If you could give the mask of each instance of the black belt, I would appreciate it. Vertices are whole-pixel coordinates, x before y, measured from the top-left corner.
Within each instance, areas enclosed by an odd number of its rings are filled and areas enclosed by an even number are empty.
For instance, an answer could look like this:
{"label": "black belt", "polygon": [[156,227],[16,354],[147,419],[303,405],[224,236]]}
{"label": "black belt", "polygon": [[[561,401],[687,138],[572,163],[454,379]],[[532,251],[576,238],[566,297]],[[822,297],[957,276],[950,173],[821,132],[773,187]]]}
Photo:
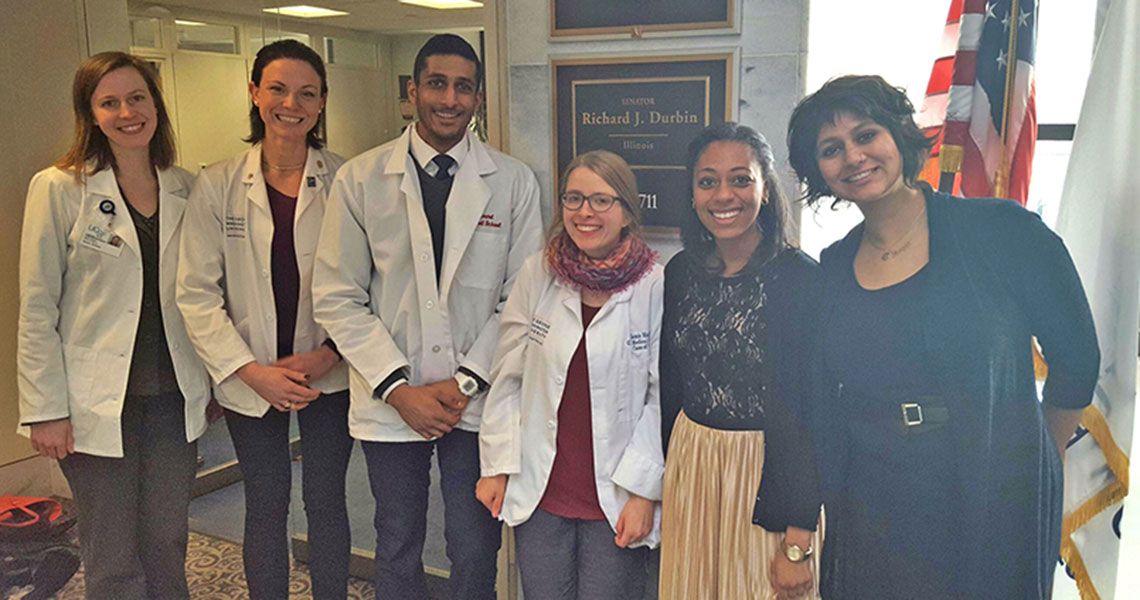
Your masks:
{"label": "black belt", "polygon": [[950,410],[941,396],[915,396],[898,403],[888,403],[878,399],[872,400],[850,394],[844,394],[843,403],[851,416],[862,421],[887,426],[905,435],[921,433],[938,429],[950,421]]}
{"label": "black belt", "polygon": [[916,431],[924,425],[929,429],[935,426],[940,426],[948,422],[950,418],[949,410],[946,406],[927,401],[929,402],[924,403],[916,402],[906,402],[900,403],[901,415],[901,420],[904,432]]}

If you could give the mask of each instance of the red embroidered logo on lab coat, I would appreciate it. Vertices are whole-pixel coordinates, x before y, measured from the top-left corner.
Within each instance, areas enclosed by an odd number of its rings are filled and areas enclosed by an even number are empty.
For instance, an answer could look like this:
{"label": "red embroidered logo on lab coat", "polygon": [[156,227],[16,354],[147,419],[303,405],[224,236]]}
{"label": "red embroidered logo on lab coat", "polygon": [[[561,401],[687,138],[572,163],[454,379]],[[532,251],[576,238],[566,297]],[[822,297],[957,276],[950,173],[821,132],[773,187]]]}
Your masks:
{"label": "red embroidered logo on lab coat", "polygon": [[478,223],[478,227],[483,227],[495,229],[501,229],[502,223],[498,221],[494,220],[494,214],[482,214]]}

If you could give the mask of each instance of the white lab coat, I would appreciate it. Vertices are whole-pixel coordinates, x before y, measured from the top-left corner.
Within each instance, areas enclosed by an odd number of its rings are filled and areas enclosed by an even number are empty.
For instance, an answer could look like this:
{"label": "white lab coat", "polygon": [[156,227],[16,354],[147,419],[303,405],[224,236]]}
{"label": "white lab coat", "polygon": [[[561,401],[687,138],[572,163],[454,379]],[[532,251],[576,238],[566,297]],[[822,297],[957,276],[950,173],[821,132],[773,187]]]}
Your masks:
{"label": "white lab coat", "polygon": [[[21,423],[70,418],[77,452],[106,457],[123,457],[121,417],[143,296],[143,265],[136,230],[111,168],[100,171],[78,184],[70,172],[51,167],[35,175],[29,187],[21,237],[20,270],[20,307],[17,357]],[[160,223],[159,286],[163,326],[178,384],[185,401],[185,430],[187,442],[197,439],[206,429],[205,407],[209,400],[209,379],[188,340],[183,320],[174,302],[180,231],[193,176],[180,168],[158,170]],[[109,201],[114,210],[105,212],[99,206]],[[118,235],[117,246],[106,242]]]}
{"label": "white lab coat", "polygon": [[[479,437],[482,476],[510,475],[500,518],[513,527],[529,519],[546,491],[556,452],[557,418],[569,364],[583,334],[580,292],[553,277],[541,253],[530,258],[520,272],[501,318],[499,345]],[[659,502],[661,498],[664,463],[660,431],[660,400],[658,355],[663,305],[663,268],[658,264],[632,287],[610,297],[585,330],[588,363],[595,480],[600,507],[614,528],[631,493]],[[655,547],[660,539],[660,508],[658,504],[651,533],[636,545]]]}
{"label": "white lab coat", "polygon": [[[471,147],[456,173],[446,208],[445,240],[441,276],[437,287],[431,236],[424,211],[417,172],[409,151],[411,127],[400,137],[348,161],[336,175],[323,227],[314,274],[315,314],[350,365],[350,432],[355,439],[374,441],[425,441],[388,405],[373,396],[374,389],[396,370],[407,366],[413,386],[451,378],[461,365],[488,381],[498,336],[499,311],[525,258],[540,248],[542,236],[538,184],[532,172],[522,162],[489,148],[469,135]],[[457,427],[477,432],[483,401],[478,396],[470,401]]]}
{"label": "white lab coat", "polygon": [[[271,247],[274,224],[261,164],[261,148],[259,144],[239,156],[210,166],[199,175],[188,205],[182,247],[183,258],[178,275],[178,304],[186,321],[190,339],[210,373],[219,403],[224,407],[250,417],[262,417],[271,406],[235,374],[238,368],[250,362],[268,364],[278,359],[276,313],[271,272]],[[307,352],[318,348],[328,336],[312,318],[311,282],[316,245],[332,179],[343,159],[327,150],[309,148],[294,216],[294,243],[300,279],[300,288],[294,337],[294,352]],[[342,361],[321,378],[308,384],[325,394],[347,388],[347,368]]]}

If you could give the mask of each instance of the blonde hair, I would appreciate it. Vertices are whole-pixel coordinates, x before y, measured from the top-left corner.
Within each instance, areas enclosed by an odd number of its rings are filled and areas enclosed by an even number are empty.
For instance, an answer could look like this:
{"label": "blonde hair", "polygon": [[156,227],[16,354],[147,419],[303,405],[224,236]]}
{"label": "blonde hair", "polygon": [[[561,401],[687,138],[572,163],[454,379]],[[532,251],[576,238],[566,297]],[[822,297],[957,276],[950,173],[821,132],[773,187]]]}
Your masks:
{"label": "blonde hair", "polygon": [[73,171],[77,180],[87,175],[115,166],[115,159],[108,139],[96,123],[92,105],[92,96],[103,77],[119,68],[129,67],[137,70],[144,80],[156,108],[157,126],[149,145],[150,162],[158,169],[167,169],[175,163],[176,152],[172,126],[162,97],[157,74],[151,65],[141,58],[118,51],[97,53],[82,63],[75,74],[72,88],[75,123],[74,139],[70,148],[54,165],[60,169]]}
{"label": "blonde hair", "polygon": [[559,188],[559,195],[554,199],[555,203],[552,220],[547,232],[547,241],[559,235],[564,230],[564,220],[560,197],[565,191],[570,174],[579,168],[585,168],[597,175],[615,191],[622,209],[629,218],[630,222],[624,229],[624,233],[636,233],[640,225],[640,203],[636,177],[628,164],[621,156],[607,150],[594,150],[576,156],[565,169]]}

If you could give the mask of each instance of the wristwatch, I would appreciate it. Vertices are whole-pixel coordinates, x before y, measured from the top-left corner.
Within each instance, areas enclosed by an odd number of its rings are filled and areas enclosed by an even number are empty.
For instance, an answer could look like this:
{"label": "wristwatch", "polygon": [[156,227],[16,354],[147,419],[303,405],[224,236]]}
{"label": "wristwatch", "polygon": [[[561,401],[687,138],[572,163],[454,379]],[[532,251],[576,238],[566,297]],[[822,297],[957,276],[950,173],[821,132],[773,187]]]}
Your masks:
{"label": "wristwatch", "polygon": [[473,397],[479,392],[480,386],[478,380],[467,374],[462,372],[458,372],[453,376],[458,385],[460,392],[469,398]]}
{"label": "wristwatch", "polygon": [[809,546],[806,550],[795,544],[787,544],[786,541],[783,545],[783,550],[786,557],[791,563],[800,563],[812,556],[813,549]]}

